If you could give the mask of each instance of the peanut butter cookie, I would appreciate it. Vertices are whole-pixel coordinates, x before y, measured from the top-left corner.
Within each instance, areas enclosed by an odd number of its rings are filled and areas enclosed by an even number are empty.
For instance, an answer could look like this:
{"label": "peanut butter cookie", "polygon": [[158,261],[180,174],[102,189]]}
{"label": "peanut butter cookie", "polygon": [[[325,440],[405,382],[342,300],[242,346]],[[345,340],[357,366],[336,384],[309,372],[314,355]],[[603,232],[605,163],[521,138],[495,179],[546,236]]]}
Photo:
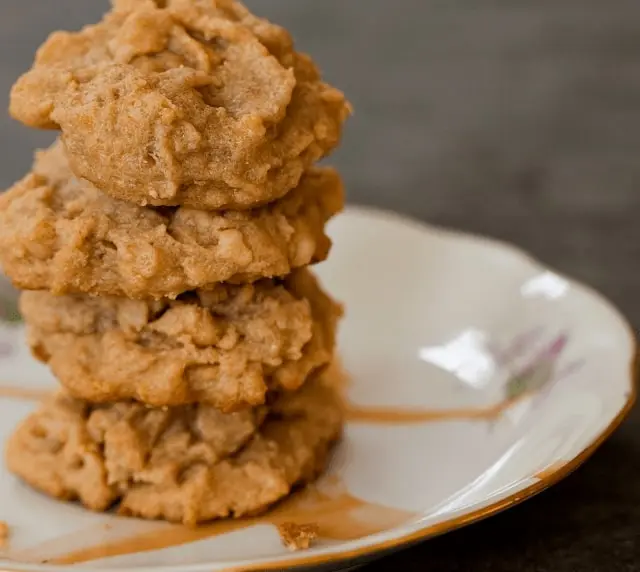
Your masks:
{"label": "peanut butter cookie", "polygon": [[21,300],[21,310],[28,327],[28,340],[36,357],[49,364],[54,374],[73,396],[93,402],[119,401],[133,399],[152,406],[165,406],[199,402],[210,404],[226,412],[263,404],[268,391],[274,389],[297,390],[312,373],[331,361],[340,308],[322,291],[309,271],[298,270],[282,282],[267,280],[244,286],[219,285],[212,290],[202,290],[184,295],[176,300],[135,301],[124,298],[97,298],[86,295],[55,296],[47,292],[23,292]]}
{"label": "peanut butter cookie", "polygon": [[258,430],[263,414],[250,411],[225,415],[203,405],[178,407],[161,410],[130,404],[91,405],[60,394],[29,417],[20,425],[7,444],[6,459],[9,469],[34,487],[51,496],[66,500],[79,500],[92,510],[105,511],[118,502],[120,513],[154,519],[160,518],[192,525],[212,519],[257,514],[290,493],[292,487],[312,480],[324,468],[331,444],[340,436],[343,420],[340,396],[336,390],[315,379],[298,392],[278,398],[269,409],[266,419]]}
{"label": "peanut butter cookie", "polygon": [[349,108],[341,92],[325,84],[311,59],[295,51],[290,36],[285,30],[253,15],[236,0],[115,0],[112,11],[99,23],[75,32],[54,32],[39,50],[33,67],[12,88],[10,114],[27,125],[61,130],[73,171],[113,197],[144,205],[183,205],[201,209],[246,209],[275,200],[297,185],[305,169],[337,146]]}
{"label": "peanut butter cookie", "polygon": [[294,269],[326,259],[331,242],[324,232],[325,223],[343,207],[343,188],[339,175],[333,169],[312,167],[306,172],[297,188],[275,203],[248,211],[202,211],[184,207],[143,207],[110,198],[88,183],[72,177],[61,144],[37,154],[33,172],[0,197],[0,259],[5,271],[19,287],[32,290],[46,289],[56,294],[81,293],[139,298],[175,297],[183,292],[223,281],[235,283],[249,282],[260,278],[286,275]]}

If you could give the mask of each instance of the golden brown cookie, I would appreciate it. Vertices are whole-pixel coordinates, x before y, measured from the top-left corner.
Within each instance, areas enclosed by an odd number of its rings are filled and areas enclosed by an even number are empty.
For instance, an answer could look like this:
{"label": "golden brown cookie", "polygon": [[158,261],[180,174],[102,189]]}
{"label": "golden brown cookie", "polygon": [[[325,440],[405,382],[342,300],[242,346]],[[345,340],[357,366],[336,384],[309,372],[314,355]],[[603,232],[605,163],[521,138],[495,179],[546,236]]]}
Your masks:
{"label": "golden brown cookie", "polygon": [[[57,396],[21,424],[8,442],[5,458],[9,469],[31,485],[49,495],[66,500],[78,500],[93,510],[106,510],[119,501],[120,513],[148,518],[158,518],[192,524],[213,519],[258,513],[289,494],[293,486],[312,480],[324,467],[331,444],[339,437],[343,421],[339,392],[315,379],[298,392],[277,399],[269,410],[266,421],[252,437],[260,419],[253,411],[224,415],[202,405],[157,410],[129,404],[93,406],[62,395]],[[247,445],[235,452],[247,440]]]}
{"label": "golden brown cookie", "polygon": [[61,144],[37,154],[33,172],[0,197],[0,259],[5,271],[19,287],[32,290],[47,289],[57,294],[82,293],[140,298],[175,297],[183,292],[220,282],[249,282],[262,277],[282,276],[299,267],[326,259],[331,242],[324,232],[325,223],[344,206],[343,188],[338,172],[328,168],[309,168],[298,187],[277,202],[250,211],[217,213],[181,207],[142,207],[113,199],[71,175]]}
{"label": "golden brown cookie", "polygon": [[47,292],[26,292],[21,295],[21,310],[28,327],[28,340],[36,357],[49,364],[54,374],[73,396],[93,402],[117,401],[135,399],[153,406],[162,406],[201,402],[229,411],[262,404],[269,389],[297,390],[312,373],[331,361],[340,308],[322,291],[309,271],[305,269],[295,272],[282,282],[267,280],[244,286],[217,285],[213,290],[186,294],[174,301],[135,301],[124,298],[96,298],[85,295],[54,296]]}
{"label": "golden brown cookie", "polygon": [[349,108],[342,93],[324,83],[311,59],[294,51],[291,37],[285,30],[253,15],[236,0],[115,0],[113,9],[100,23],[76,32],[54,32],[38,51],[33,68],[19,80],[12,91],[10,111],[15,118],[34,127],[61,129],[73,171],[113,197],[144,205],[185,205],[200,209],[246,209],[277,199],[296,186],[306,168],[337,146]]}

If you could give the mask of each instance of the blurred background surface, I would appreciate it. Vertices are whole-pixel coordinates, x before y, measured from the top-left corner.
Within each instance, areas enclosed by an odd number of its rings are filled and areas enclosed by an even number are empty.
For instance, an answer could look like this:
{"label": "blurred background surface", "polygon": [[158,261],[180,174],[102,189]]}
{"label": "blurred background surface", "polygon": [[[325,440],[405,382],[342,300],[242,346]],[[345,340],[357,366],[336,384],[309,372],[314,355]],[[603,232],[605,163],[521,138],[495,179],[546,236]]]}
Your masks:
{"label": "blurred background surface", "polygon": [[[344,173],[351,202],[385,207],[426,220],[507,239],[521,245],[554,266],[601,289],[625,311],[636,327],[640,324],[639,287],[640,215],[640,2],[630,0],[248,0],[250,8],[291,29],[300,48],[313,54],[329,81],[344,89],[356,108],[342,148],[331,159]],[[640,571],[640,415],[636,414],[579,474],[539,499],[501,517],[395,556],[379,566],[421,570],[428,564],[439,571]],[[30,64],[35,50],[53,28],[75,29],[98,18],[108,8],[107,0],[2,0],[0,10],[0,107],[6,108],[10,85]],[[5,188],[28,171],[33,148],[49,144],[54,134],[25,129],[0,112],[0,187]]]}

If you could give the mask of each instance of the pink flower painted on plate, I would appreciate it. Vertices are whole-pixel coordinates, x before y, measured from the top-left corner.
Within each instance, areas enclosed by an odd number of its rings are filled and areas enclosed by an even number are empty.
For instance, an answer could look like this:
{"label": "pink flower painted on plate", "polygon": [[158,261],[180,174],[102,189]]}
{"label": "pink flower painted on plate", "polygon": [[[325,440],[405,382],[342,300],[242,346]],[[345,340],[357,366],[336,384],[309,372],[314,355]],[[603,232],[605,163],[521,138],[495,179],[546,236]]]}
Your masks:
{"label": "pink flower painted on plate", "polygon": [[0,359],[11,356],[13,353],[14,349],[13,345],[8,342],[4,341],[0,341]]}
{"label": "pink flower painted on plate", "polygon": [[515,336],[510,343],[503,348],[496,347],[491,349],[497,366],[505,367],[522,357],[544,334],[544,329],[541,325],[533,328]]}

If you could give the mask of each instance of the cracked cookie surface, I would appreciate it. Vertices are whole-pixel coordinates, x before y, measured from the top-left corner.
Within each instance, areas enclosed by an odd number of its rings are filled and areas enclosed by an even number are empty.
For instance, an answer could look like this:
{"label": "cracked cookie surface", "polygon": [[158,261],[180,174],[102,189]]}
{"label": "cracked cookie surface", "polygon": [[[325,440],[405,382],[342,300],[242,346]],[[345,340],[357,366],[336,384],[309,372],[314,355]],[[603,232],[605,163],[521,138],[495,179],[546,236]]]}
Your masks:
{"label": "cracked cookie surface", "polygon": [[95,402],[119,401],[133,399],[155,407],[198,402],[207,403],[227,412],[263,404],[269,390],[297,391],[311,374],[330,362],[334,348],[336,327],[342,309],[322,291],[311,273],[303,268],[281,281],[266,280],[243,286],[219,285],[213,289],[185,294],[176,300],[136,301],[123,298],[97,298],[85,295],[55,296],[47,292],[23,292],[20,306],[28,329],[28,341],[35,356],[49,365],[54,374],[73,396]]}
{"label": "cracked cookie surface", "polygon": [[60,129],[73,171],[113,197],[145,205],[183,205],[201,209],[247,209],[280,198],[297,185],[306,168],[329,153],[338,143],[349,108],[341,92],[325,84],[311,59],[295,51],[290,35],[283,29],[251,14],[244,6],[234,0],[114,0],[112,11],[99,23],[75,32],[54,32],[39,50],[32,69],[19,79],[11,93],[10,114],[29,126]]}
{"label": "cracked cookie surface", "polygon": [[71,174],[62,146],[58,143],[49,149],[38,153],[31,173],[0,197],[0,259],[5,271],[18,287],[33,290],[45,289],[57,294],[76,293],[143,298],[175,297],[184,292],[219,282],[250,282],[263,277],[284,276],[294,269],[326,259],[331,243],[324,231],[326,222],[343,208],[344,194],[339,174],[331,168],[310,168],[293,191],[277,202],[248,211],[204,211],[183,207],[142,207],[112,198]]}
{"label": "cracked cookie surface", "polygon": [[292,487],[311,481],[325,466],[331,445],[340,436],[343,420],[340,392],[317,379],[311,380],[301,391],[275,399],[263,422],[263,414],[252,411],[224,414],[202,405],[157,410],[134,404],[90,405],[62,394],[55,397],[21,423],[7,444],[6,459],[9,469],[34,487],[56,498],[80,501],[89,508],[103,512],[118,502],[120,513],[147,518],[159,518],[193,525],[207,520],[259,513],[291,492]]}

